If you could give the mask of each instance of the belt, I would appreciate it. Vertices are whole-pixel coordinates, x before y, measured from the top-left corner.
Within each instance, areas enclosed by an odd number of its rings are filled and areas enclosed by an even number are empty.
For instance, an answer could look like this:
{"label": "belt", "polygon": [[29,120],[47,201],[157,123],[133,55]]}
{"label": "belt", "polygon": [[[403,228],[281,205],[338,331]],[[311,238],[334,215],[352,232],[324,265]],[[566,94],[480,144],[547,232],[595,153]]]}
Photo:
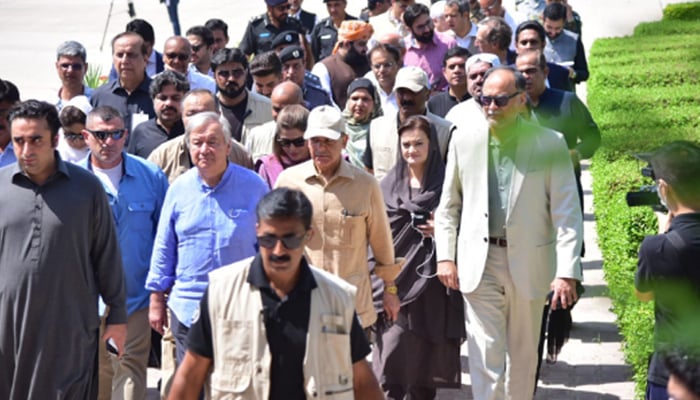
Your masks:
{"label": "belt", "polygon": [[508,245],[507,239],[505,238],[501,238],[489,237],[488,240],[489,244],[495,245],[499,247],[507,247]]}

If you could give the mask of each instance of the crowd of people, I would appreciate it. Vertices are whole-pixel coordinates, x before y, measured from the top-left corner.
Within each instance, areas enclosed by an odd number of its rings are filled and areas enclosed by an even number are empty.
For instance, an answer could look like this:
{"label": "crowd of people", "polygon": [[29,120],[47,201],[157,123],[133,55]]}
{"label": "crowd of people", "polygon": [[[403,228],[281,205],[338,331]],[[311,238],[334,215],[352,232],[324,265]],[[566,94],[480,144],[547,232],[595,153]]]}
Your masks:
{"label": "crowd of people", "polygon": [[[96,89],[84,85],[88,57],[84,45],[72,40],[57,45],[55,69],[62,84],[54,100],[21,100],[22,82],[0,81],[0,202],[6,207],[0,218],[0,398],[12,399],[145,399],[148,364],[160,366],[163,398],[328,399],[434,399],[439,388],[461,387],[460,346],[467,340],[473,396],[477,399],[532,399],[545,346],[547,362],[554,362],[571,328],[571,311],[582,291],[583,222],[580,160],[591,158],[601,143],[600,131],[574,87],[589,77],[581,36],[581,19],[564,0],[520,0],[517,10],[506,10],[499,0],[439,0],[429,6],[414,0],[371,0],[358,18],[346,13],[347,0],[326,0],[327,19],[302,10],[302,0],[265,0],[266,12],[251,19],[240,42],[229,37],[225,21],[213,18],[180,34],[176,0],[166,1],[175,33],[156,51],[154,28],[144,19],[133,19],[111,42],[113,65],[109,81]],[[657,157],[659,188],[676,225],[691,225],[679,247],[698,254],[697,215],[681,216],[699,204],[683,178],[699,168],[700,158],[681,165],[688,173],[680,177],[663,163],[700,154],[687,142],[674,155]],[[663,364],[662,353],[653,363],[655,396],[663,396],[667,381],[698,396],[688,362]],[[649,262],[640,265],[637,283],[641,298],[657,291],[657,274],[672,273]]]}

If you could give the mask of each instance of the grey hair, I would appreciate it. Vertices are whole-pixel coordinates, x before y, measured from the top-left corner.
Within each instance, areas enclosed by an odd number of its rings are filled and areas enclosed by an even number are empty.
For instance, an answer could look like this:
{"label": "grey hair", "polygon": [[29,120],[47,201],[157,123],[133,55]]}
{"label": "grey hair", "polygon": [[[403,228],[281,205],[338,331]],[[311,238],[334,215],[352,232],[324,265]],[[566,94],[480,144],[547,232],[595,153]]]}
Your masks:
{"label": "grey hair", "polygon": [[85,64],[87,58],[86,51],[85,47],[80,43],[76,41],[66,41],[60,44],[57,49],[56,55],[57,61],[61,56],[70,57],[80,57]]}
{"label": "grey hair", "polygon": [[221,125],[226,143],[230,144],[232,141],[231,125],[225,117],[215,112],[206,111],[206,112],[197,113],[189,118],[188,123],[185,129],[185,142],[189,148],[191,132],[196,129],[212,122],[216,122]]}

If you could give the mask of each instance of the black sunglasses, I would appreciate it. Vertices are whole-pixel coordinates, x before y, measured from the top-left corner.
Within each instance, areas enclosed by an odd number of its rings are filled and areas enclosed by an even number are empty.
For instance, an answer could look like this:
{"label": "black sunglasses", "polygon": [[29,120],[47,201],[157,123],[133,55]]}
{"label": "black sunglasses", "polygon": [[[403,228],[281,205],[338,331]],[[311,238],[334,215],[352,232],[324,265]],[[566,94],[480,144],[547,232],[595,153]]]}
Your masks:
{"label": "black sunglasses", "polygon": [[198,45],[191,45],[191,50],[195,53],[199,51],[204,45],[205,44],[200,44]]}
{"label": "black sunglasses", "polygon": [[489,96],[481,95],[480,99],[482,106],[489,106],[493,102],[499,107],[503,107],[507,105],[511,99],[520,94],[519,90],[511,95],[493,96]]}
{"label": "black sunglasses", "polygon": [[105,141],[106,139],[110,137],[114,140],[119,140],[123,137],[125,133],[125,129],[120,129],[112,131],[96,131],[85,129],[90,133],[96,138],[101,141]]}
{"label": "black sunglasses", "polygon": [[185,61],[189,59],[190,57],[190,55],[188,54],[174,53],[166,53],[165,56],[169,59],[177,59],[181,61]]}
{"label": "black sunglasses", "polygon": [[267,249],[271,249],[275,247],[280,240],[284,247],[289,250],[296,249],[300,247],[306,235],[306,234],[299,236],[291,236],[279,237],[272,235],[266,235],[257,237],[258,244],[262,247]]}
{"label": "black sunglasses", "polygon": [[83,64],[79,63],[62,63],[58,65],[64,70],[68,70],[70,68],[75,71],[81,71],[83,68]]}
{"label": "black sunglasses", "polygon": [[84,139],[82,135],[83,134],[70,132],[64,130],[64,137],[67,141],[71,141],[72,142],[78,140],[82,140]]}
{"label": "black sunglasses", "polygon": [[302,147],[306,144],[306,140],[302,137],[298,137],[300,138],[293,139],[289,139],[277,138],[277,142],[280,146],[284,148],[288,147],[292,145],[296,147]]}

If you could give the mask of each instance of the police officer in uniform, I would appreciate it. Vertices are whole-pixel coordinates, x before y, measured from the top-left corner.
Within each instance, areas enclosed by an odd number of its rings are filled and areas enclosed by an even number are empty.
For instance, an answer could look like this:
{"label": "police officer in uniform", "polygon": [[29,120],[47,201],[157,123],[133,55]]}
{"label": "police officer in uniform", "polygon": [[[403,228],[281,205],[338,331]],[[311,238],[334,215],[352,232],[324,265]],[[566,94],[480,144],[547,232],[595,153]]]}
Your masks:
{"label": "police officer in uniform", "polygon": [[311,33],[311,37],[310,42],[314,58],[318,62],[331,54],[336,43],[338,34],[337,29],[344,20],[357,20],[357,18],[346,13],[345,8],[347,4],[346,0],[324,0],[329,12],[329,17],[325,18],[318,22]]}
{"label": "police officer in uniform", "polygon": [[[279,56],[282,50],[287,47],[292,46],[301,46],[299,39],[299,35],[292,31],[286,31],[278,34],[273,40],[272,45],[274,50],[277,54]],[[322,89],[321,83],[319,78],[308,70],[305,70],[304,79],[307,83],[320,89]]]}
{"label": "police officer in uniform", "polygon": [[333,105],[327,92],[320,87],[313,84],[305,78],[305,74],[301,72],[305,55],[303,49],[299,46],[293,45],[284,48],[278,55],[283,65],[283,79],[292,81],[302,88],[305,105],[309,110],[321,105]]}
{"label": "police officer in uniform", "polygon": [[246,56],[262,53],[268,51],[273,50],[272,41],[279,32],[292,31],[297,34],[304,34],[304,29],[298,19],[288,17],[288,13],[290,6],[287,0],[265,0],[267,7],[267,12],[251,19],[248,24],[243,37],[239,46]]}
{"label": "police officer in uniform", "polygon": [[291,7],[289,13],[290,17],[298,19],[301,23],[304,29],[306,35],[307,41],[310,40],[310,34],[314,27],[317,21],[317,17],[316,14],[307,11],[301,8],[303,0],[290,0],[290,5]]}

